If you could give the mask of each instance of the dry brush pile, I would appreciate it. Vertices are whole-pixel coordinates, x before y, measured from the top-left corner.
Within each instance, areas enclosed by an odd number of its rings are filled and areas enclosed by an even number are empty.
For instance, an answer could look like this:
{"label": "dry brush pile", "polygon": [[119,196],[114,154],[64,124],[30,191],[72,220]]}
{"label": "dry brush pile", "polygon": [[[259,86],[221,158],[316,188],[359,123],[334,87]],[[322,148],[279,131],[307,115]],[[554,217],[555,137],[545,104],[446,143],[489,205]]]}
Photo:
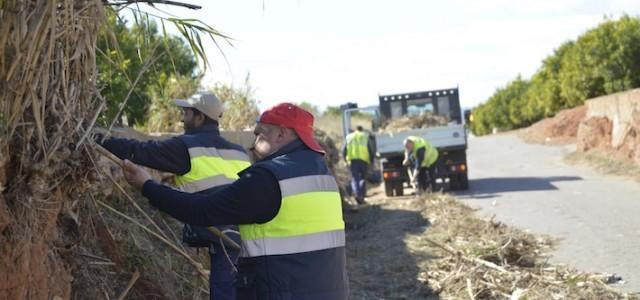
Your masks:
{"label": "dry brush pile", "polygon": [[200,279],[203,269],[178,244],[176,234],[178,225],[158,215],[153,215],[143,202],[136,206],[110,178],[119,176],[117,167],[98,158],[89,143],[91,129],[105,105],[96,87],[96,40],[104,23],[106,10],[102,0],[7,0],[0,2],[0,299],[93,299],[116,298],[131,288],[129,295],[135,298],[196,298],[203,294],[200,290],[208,285]]}
{"label": "dry brush pile", "polygon": [[438,115],[434,114],[430,112],[425,112],[418,115],[409,115],[397,118],[392,119],[386,122],[382,127],[383,127],[382,131],[391,133],[405,130],[425,128],[439,126],[446,126],[450,120],[446,116]]}
{"label": "dry brush pile", "polygon": [[637,295],[627,295],[618,293],[606,284],[615,281],[615,277],[603,274],[582,273],[567,267],[549,264],[546,259],[553,243],[549,238],[535,236],[492,220],[482,220],[473,216],[473,210],[450,196],[441,195],[425,198],[427,208],[422,212],[432,224],[425,235],[418,238],[441,256],[428,264],[427,268],[419,277],[436,293],[445,298],[463,299],[639,299]]}

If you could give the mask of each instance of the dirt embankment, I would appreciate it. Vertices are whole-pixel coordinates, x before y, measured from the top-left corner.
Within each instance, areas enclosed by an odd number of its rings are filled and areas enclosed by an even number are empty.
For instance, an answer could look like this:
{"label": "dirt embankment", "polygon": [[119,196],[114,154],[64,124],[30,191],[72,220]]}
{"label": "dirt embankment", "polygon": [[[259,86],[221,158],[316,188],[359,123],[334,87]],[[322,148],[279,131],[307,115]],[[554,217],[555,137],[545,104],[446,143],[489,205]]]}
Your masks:
{"label": "dirt embankment", "polygon": [[580,125],[577,145],[579,151],[585,152],[594,149],[603,150],[619,158],[633,161],[635,164],[640,165],[640,89],[598,98],[587,101],[588,112],[586,118]]}
{"label": "dirt embankment", "polygon": [[613,156],[619,159],[630,161],[640,166],[640,89],[628,91],[587,100],[585,105],[573,109],[563,110],[553,117],[546,119],[518,132],[519,137],[528,142],[547,144],[567,144],[576,143],[578,152],[588,152],[593,150]]}
{"label": "dirt embankment", "polygon": [[587,110],[586,106],[581,106],[576,108],[563,110],[558,113],[555,117],[544,119],[527,128],[523,129],[518,132],[518,136],[527,142],[531,143],[550,144],[558,145],[575,143],[577,139],[579,125],[586,115]]}

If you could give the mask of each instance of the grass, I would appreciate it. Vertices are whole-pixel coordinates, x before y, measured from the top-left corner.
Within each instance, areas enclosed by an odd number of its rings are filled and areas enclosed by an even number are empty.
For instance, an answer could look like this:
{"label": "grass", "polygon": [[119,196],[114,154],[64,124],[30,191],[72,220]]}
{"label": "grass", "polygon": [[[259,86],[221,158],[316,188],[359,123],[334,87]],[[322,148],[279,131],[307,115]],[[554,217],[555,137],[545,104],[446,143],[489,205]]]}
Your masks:
{"label": "grass", "polygon": [[618,157],[612,154],[602,150],[591,150],[587,152],[581,152],[577,151],[572,153],[565,157],[565,161],[571,164],[578,164],[590,166],[600,173],[604,174],[621,176],[631,178],[639,182],[640,182],[640,165],[629,159]]}

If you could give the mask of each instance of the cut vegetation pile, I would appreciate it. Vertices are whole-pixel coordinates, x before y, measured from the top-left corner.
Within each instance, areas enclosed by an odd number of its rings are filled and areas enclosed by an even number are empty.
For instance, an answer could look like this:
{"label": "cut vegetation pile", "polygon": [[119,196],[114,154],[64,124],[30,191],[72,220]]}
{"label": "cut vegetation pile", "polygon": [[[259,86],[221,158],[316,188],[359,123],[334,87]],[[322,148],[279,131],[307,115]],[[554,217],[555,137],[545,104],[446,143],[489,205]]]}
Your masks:
{"label": "cut vegetation pile", "polygon": [[434,291],[442,296],[458,299],[602,299],[639,299],[634,295],[623,295],[610,288],[606,283],[615,281],[616,277],[599,274],[582,273],[568,268],[547,263],[545,254],[551,249],[552,243],[548,238],[538,237],[491,220],[482,220],[474,217],[473,210],[451,197],[443,194],[425,199],[426,205],[423,213],[432,224],[427,230],[425,235],[417,238],[442,255],[427,266],[427,270],[420,276]]}
{"label": "cut vegetation pile", "polygon": [[446,116],[436,115],[430,112],[426,112],[419,115],[404,116],[402,117],[392,119],[383,124],[382,129],[383,132],[395,132],[407,130],[425,128],[437,126],[446,126],[450,120]]}
{"label": "cut vegetation pile", "polygon": [[590,273],[582,273],[564,266],[548,264],[547,259],[554,242],[550,238],[533,235],[492,220],[484,220],[476,217],[475,211],[448,194],[431,194],[420,197],[400,197],[386,198],[381,188],[371,190],[369,204],[361,207],[358,213],[346,214],[348,267],[352,299],[574,299],[640,299],[637,295],[627,295],[616,292],[607,283],[619,280],[616,276]]}

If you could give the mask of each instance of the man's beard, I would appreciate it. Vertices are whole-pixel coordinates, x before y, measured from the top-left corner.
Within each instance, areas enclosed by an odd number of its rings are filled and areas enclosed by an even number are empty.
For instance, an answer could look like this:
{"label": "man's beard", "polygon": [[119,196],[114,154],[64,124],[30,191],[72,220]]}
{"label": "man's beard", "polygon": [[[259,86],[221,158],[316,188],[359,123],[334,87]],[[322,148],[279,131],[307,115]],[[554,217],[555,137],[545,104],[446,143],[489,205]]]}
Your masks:
{"label": "man's beard", "polygon": [[183,122],[183,127],[185,132],[193,130],[196,127],[191,123]]}

